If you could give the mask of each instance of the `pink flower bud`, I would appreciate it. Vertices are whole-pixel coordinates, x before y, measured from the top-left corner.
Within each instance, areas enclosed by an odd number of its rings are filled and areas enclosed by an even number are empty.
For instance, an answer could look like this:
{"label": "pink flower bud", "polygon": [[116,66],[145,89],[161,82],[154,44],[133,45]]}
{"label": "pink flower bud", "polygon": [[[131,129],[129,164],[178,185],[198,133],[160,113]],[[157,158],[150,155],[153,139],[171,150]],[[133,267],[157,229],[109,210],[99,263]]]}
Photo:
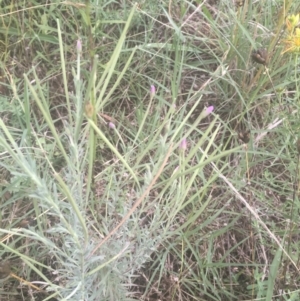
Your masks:
{"label": "pink flower bud", "polygon": [[206,108],[206,114],[208,115],[214,110],[214,106],[208,106],[210,107]]}
{"label": "pink flower bud", "polygon": [[186,138],[183,138],[179,146],[180,149],[184,151],[186,150],[187,146],[187,142]]}
{"label": "pink flower bud", "polygon": [[78,39],[77,42],[77,46],[76,47],[78,52],[81,52],[82,48],[82,44],[80,39]]}
{"label": "pink flower bud", "polygon": [[115,129],[115,124],[111,122],[110,121],[108,125],[110,129]]}
{"label": "pink flower bud", "polygon": [[152,97],[155,95],[156,91],[156,89],[154,85],[151,85],[150,89],[150,93]]}

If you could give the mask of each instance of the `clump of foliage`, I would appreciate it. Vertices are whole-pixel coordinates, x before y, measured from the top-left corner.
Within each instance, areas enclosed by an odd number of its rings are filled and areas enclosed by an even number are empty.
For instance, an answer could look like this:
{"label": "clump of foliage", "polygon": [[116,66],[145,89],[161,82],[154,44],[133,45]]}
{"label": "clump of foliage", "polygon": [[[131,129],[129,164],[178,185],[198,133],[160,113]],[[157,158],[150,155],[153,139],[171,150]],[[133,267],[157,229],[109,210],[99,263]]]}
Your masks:
{"label": "clump of foliage", "polygon": [[299,45],[299,14],[293,1],[225,1],[148,1],[134,5],[128,1],[87,1],[83,3],[71,1],[31,2],[25,7],[17,1],[1,1],[0,90],[1,242],[0,259],[1,300],[274,300],[298,300],[299,261],[298,242],[298,183],[299,155],[295,145],[299,128],[299,88],[297,72]]}

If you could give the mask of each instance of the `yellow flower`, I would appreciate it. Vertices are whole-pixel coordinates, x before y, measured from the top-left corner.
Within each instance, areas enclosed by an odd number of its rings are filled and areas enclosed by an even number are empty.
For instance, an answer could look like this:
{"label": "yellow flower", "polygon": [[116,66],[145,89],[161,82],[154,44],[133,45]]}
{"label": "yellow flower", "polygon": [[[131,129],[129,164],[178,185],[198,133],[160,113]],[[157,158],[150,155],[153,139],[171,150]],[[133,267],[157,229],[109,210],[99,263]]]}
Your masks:
{"label": "yellow flower", "polygon": [[300,36],[295,36],[297,35],[290,37],[287,39],[282,41],[286,44],[285,47],[284,51],[281,53],[283,54],[287,52],[291,52],[296,53],[296,52],[300,53]]}
{"label": "yellow flower", "polygon": [[296,26],[298,25],[300,16],[299,15],[298,13],[297,15],[293,15],[287,16],[286,21],[287,28],[288,32],[292,34],[293,33]]}
{"label": "yellow flower", "polygon": [[300,16],[299,14],[295,15],[292,15],[287,17],[286,21],[287,29],[288,34],[286,39],[282,41],[285,45],[285,50],[281,53],[283,54],[287,52],[296,52],[300,53],[300,28],[295,27],[298,25]]}

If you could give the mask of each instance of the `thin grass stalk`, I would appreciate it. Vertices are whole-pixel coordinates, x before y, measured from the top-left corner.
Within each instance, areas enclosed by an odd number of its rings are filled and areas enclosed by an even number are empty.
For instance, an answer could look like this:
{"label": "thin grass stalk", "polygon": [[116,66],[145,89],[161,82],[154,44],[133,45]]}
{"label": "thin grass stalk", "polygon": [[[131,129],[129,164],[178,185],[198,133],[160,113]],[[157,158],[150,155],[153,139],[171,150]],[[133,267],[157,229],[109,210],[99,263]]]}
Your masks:
{"label": "thin grass stalk", "polygon": [[63,46],[62,35],[60,27],[59,19],[57,19],[57,24],[58,34],[59,44],[60,54],[61,64],[63,79],[65,94],[68,112],[69,120],[69,124],[73,124],[72,112],[69,98],[69,94],[68,87],[69,87],[66,74],[67,74],[65,66],[66,66],[64,58],[64,51]]}
{"label": "thin grass stalk", "polygon": [[81,224],[83,230],[84,236],[84,241],[87,242],[88,238],[88,232],[86,226],[85,221],[81,213],[80,209],[77,204],[72,195],[68,187],[65,183],[61,177],[58,173],[55,173],[54,176],[60,185],[61,189],[61,192],[64,194],[71,205],[78,219]]}
{"label": "thin grass stalk", "polygon": [[0,246],[4,249],[8,251],[9,253],[14,254],[19,258],[20,258],[32,269],[49,285],[55,288],[55,284],[54,286],[49,279],[38,269],[34,266],[37,265],[38,265],[44,268],[48,268],[47,266],[43,265],[31,258],[20,252],[14,248],[8,247],[10,246],[3,244],[0,240]]}
{"label": "thin grass stalk", "polygon": [[3,131],[5,135],[13,146],[13,148],[9,145],[4,137],[0,136],[0,140],[1,144],[4,148],[10,155],[14,160],[20,167],[23,167],[26,172],[26,173],[31,174],[31,172],[29,168],[28,169],[28,164],[24,164],[25,160],[26,161],[23,155],[18,146],[15,142],[13,138],[7,128],[2,119],[0,119],[0,127]]}
{"label": "thin grass stalk", "polygon": [[25,118],[26,128],[28,132],[27,131],[27,135],[28,139],[26,141],[29,146],[31,146],[32,145],[31,140],[31,131],[30,114],[30,102],[28,92],[28,86],[26,80],[24,83],[24,110]]}
{"label": "thin grass stalk", "polygon": [[274,300],[274,289],[276,281],[276,280],[280,266],[282,255],[282,248],[279,247],[277,250],[272,263],[270,267],[270,269],[268,277],[268,283],[267,288],[266,301],[270,301]]}
{"label": "thin grass stalk", "polygon": [[[81,68],[80,64],[81,60],[81,55],[82,49],[77,49],[77,64],[76,73],[74,76],[75,87],[76,95],[76,110],[75,115],[76,113],[75,122],[75,128],[74,139],[76,144],[78,143],[80,132],[82,132],[82,123],[84,115],[83,112],[83,105],[84,107],[83,98],[83,87],[84,89],[83,83],[81,80]],[[81,41],[79,40],[80,45],[82,48],[81,44]],[[91,76],[92,78],[92,73]]]}
{"label": "thin grass stalk", "polygon": [[[202,96],[202,94],[197,101],[195,103],[191,109],[190,109],[185,117],[179,125],[180,126],[177,126],[175,131],[171,138],[172,143],[175,140],[181,131],[184,126],[186,126],[188,120],[194,111],[198,106],[199,102],[200,103]],[[203,117],[204,116],[200,114],[200,115],[196,120],[191,127],[182,138],[187,138],[190,134],[196,127],[199,123]],[[178,147],[181,141],[180,141],[173,147]]]}
{"label": "thin grass stalk", "polygon": [[[295,178],[293,186],[293,190],[292,205],[290,211],[289,231],[287,245],[287,253],[290,254],[290,250],[293,238],[294,222],[294,217],[295,213],[294,206],[295,208],[296,195],[299,189],[299,171],[300,151],[300,147],[299,138],[297,141],[297,149],[298,155],[297,153],[296,173]],[[282,283],[286,283],[287,272],[288,264],[287,260],[284,264],[283,271],[283,276],[284,282]],[[298,56],[299,55],[295,55],[295,66],[297,66]],[[300,91],[299,90],[298,80],[296,80],[296,91]],[[297,78],[297,67],[295,67],[295,79],[298,79]],[[298,212],[299,214],[299,209]]]}
{"label": "thin grass stalk", "polygon": [[[183,203],[186,199],[194,182],[200,171],[203,167],[193,171],[193,173],[189,176],[189,180],[186,182],[186,186],[185,183],[185,178],[183,175],[181,178],[181,183],[184,187],[183,191],[184,191],[180,198],[180,202],[182,202]],[[207,156],[207,154],[218,132],[218,128],[213,135],[209,140],[209,142],[204,152]],[[190,159],[186,158],[184,163],[180,164],[180,169],[184,171],[184,168],[187,163],[190,162]],[[197,150],[198,151],[200,146],[203,142],[198,145],[196,145],[193,149]],[[183,209],[179,206],[177,209],[176,213],[174,213],[174,217],[179,211]],[[200,162],[204,162],[202,161],[205,160],[205,155],[201,157]],[[169,182],[172,183],[174,182]]]}
{"label": "thin grass stalk", "polygon": [[[171,179],[166,180],[169,181],[171,181],[176,179],[176,178],[181,176],[183,175],[187,175],[191,173],[195,170],[204,166],[208,164],[219,160],[220,158],[225,157],[231,154],[236,152],[239,153],[243,153],[242,146],[238,146],[238,147],[228,150],[222,152],[215,155],[211,155],[211,153],[204,162],[201,162],[195,166],[192,167],[183,171],[179,170],[179,172],[174,174]],[[217,151],[216,149],[215,152]]]}
{"label": "thin grass stalk", "polygon": [[[91,192],[94,191],[94,171],[96,155],[97,139],[94,127],[89,126],[88,149],[88,172],[87,185],[86,196],[86,200],[87,204],[90,196],[91,196]],[[98,60],[98,56],[95,56],[94,60],[94,64],[89,83],[88,88],[89,100],[86,104],[86,114],[88,119],[92,120],[97,129],[96,101],[96,91],[95,87],[96,77],[96,68]]]}
{"label": "thin grass stalk", "polygon": [[[209,125],[209,126],[206,131],[202,134],[202,136],[197,143],[195,147],[191,150],[186,158],[186,160],[188,163],[191,159],[199,149],[199,148],[203,143],[206,139],[207,140],[209,141],[209,145],[210,147],[212,142],[213,144],[214,138],[212,138],[208,139],[208,136],[211,131],[215,125],[217,118],[215,118]],[[215,137],[218,132],[220,128],[220,125],[217,125],[217,127],[215,131],[214,132],[212,137]],[[202,163],[205,159],[205,157],[202,157]],[[194,129],[196,127],[191,127],[191,129]],[[195,125],[197,125],[196,122]],[[208,150],[207,148],[206,151]]]}
{"label": "thin grass stalk", "polygon": [[[35,90],[31,84],[26,74],[24,74],[25,81],[27,84],[33,96],[33,97],[42,113],[47,123],[56,142],[66,161],[69,166],[70,162],[70,161],[68,156],[60,140],[60,138],[58,134],[57,133],[48,109],[44,107],[44,106],[40,100]],[[37,81],[37,86],[39,86],[39,81]]]}
{"label": "thin grass stalk", "polygon": [[112,55],[110,59],[107,63],[103,73],[96,87],[96,91],[100,91],[99,97],[96,101],[96,107],[95,107],[97,111],[104,106],[103,100],[103,96],[107,93],[107,88],[115,69],[115,67],[119,58],[126,36],[128,30],[133,16],[136,8],[136,5],[134,5],[130,13],[122,33],[120,37]]}
{"label": "thin grass stalk", "polygon": [[[85,95],[85,100],[84,98],[85,105],[90,102],[90,101],[92,94],[93,92],[94,94],[97,90],[97,88],[95,88],[95,83],[97,79],[97,71],[98,59],[98,55],[95,55],[92,68],[90,74],[88,84]],[[94,97],[96,97],[95,94]]]}
{"label": "thin grass stalk", "polygon": [[94,62],[95,50],[95,45],[93,36],[92,31],[92,25],[90,16],[91,14],[91,4],[89,0],[85,0],[85,12],[82,11],[82,16],[85,18],[83,18],[87,27],[88,37],[88,45],[89,53],[91,64],[95,63]]}
{"label": "thin grass stalk", "polygon": [[138,131],[133,142],[133,146],[136,142],[136,141],[139,137],[139,136],[143,129],[147,118],[148,117],[152,104],[153,96],[150,92],[150,97],[149,101],[148,106],[145,113],[141,123],[139,127]]}
{"label": "thin grass stalk", "polygon": [[136,51],[136,48],[134,48],[130,56],[127,60],[125,65],[121,72],[118,76],[112,87],[109,90],[109,91],[103,100],[104,101],[99,102],[100,104],[100,106],[98,108],[98,110],[101,110],[108,101],[113,93],[119,85],[119,84],[128,68],[129,67],[133,57]]}
{"label": "thin grass stalk", "polygon": [[[173,115],[174,109],[175,108],[171,105],[169,108],[168,112],[164,120],[160,125],[152,138],[152,140],[145,146],[143,146],[143,148],[139,154],[139,155],[135,162],[134,168],[137,168],[142,160],[143,160],[145,156],[151,149],[153,145],[158,138],[161,134],[163,130],[167,125],[169,122],[170,124]],[[141,141],[144,142],[146,141]]]}
{"label": "thin grass stalk", "polygon": [[132,169],[128,164],[127,162],[119,152],[110,142],[102,132],[93,121],[94,120],[88,119],[89,124],[90,124],[97,134],[105,143],[118,158],[123,164],[126,169],[127,169],[132,176],[135,181],[135,182],[139,187],[139,181],[135,173]]}

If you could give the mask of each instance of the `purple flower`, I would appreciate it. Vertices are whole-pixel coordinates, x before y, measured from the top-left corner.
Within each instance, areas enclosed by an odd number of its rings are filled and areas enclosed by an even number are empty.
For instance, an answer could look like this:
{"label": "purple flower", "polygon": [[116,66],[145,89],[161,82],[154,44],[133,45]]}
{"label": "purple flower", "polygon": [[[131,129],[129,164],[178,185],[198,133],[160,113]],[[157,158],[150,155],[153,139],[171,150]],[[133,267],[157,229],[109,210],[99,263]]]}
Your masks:
{"label": "purple flower", "polygon": [[206,117],[214,110],[214,106],[209,106],[208,108],[204,108],[202,112],[201,113],[201,119],[202,119]]}
{"label": "purple flower", "polygon": [[82,48],[82,44],[80,38],[79,40],[78,38],[76,47],[78,52],[81,52]]}
{"label": "purple flower", "polygon": [[208,106],[210,107],[206,108],[206,114],[208,115],[214,110],[214,106]]}
{"label": "purple flower", "polygon": [[187,147],[187,142],[186,138],[183,138],[179,146],[180,150],[181,150],[185,151]]}
{"label": "purple flower", "polygon": [[111,122],[110,121],[108,125],[110,129],[115,129],[115,124]]}
{"label": "purple flower", "polygon": [[152,97],[155,95],[156,91],[156,89],[154,85],[151,85],[150,89],[150,93]]}

